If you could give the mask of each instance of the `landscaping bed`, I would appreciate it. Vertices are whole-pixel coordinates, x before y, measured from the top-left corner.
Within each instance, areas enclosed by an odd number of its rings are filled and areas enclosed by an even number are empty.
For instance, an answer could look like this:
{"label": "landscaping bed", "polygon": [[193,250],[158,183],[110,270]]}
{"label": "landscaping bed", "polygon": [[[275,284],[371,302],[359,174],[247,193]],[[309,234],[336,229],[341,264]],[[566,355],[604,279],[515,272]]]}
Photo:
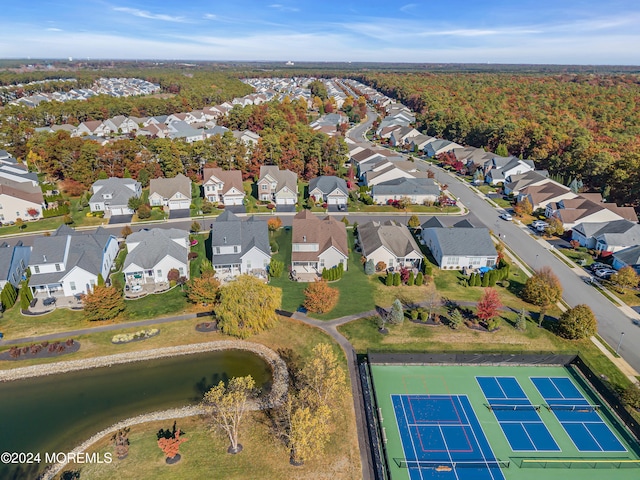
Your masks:
{"label": "landscaping bed", "polygon": [[211,322],[202,322],[197,324],[195,328],[197,332],[214,332],[219,331],[217,323],[217,321],[213,321]]}
{"label": "landscaping bed", "polygon": [[0,353],[0,360],[16,361],[20,360],[50,358],[56,357],[63,355],[77,352],[80,348],[80,343],[72,339],[65,340],[67,341],[43,342],[21,347],[12,347],[7,351]]}
{"label": "landscaping bed", "polygon": [[111,340],[113,344],[124,344],[139,341],[145,340],[153,337],[159,335],[160,330],[155,328],[151,328],[153,329],[141,330],[133,333],[119,334],[114,335]]}

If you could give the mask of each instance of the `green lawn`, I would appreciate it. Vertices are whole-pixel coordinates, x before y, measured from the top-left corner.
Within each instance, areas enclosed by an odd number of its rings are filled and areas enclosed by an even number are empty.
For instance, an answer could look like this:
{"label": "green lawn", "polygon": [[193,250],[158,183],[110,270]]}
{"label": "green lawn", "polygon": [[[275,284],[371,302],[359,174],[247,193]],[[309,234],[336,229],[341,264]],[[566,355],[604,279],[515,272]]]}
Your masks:
{"label": "green lawn", "polygon": [[136,300],[125,300],[126,309],[124,314],[128,320],[139,320],[163,316],[171,314],[178,314],[187,313],[188,304],[185,293],[180,286],[176,287],[162,294],[151,294]]}
{"label": "green lawn", "polygon": [[406,210],[402,210],[390,205],[366,205],[359,201],[357,202],[349,202],[348,210],[351,212],[382,212],[405,213],[411,214],[414,213],[452,214],[460,212],[460,207],[456,206],[438,207],[440,206],[410,205]]}
{"label": "green lawn", "polygon": [[190,248],[192,252],[198,253],[198,257],[190,261],[190,276],[200,276],[200,265],[203,259],[210,259],[208,253],[212,250],[206,247],[209,245],[209,233],[202,234],[190,235],[190,238],[198,241],[198,244]]}
{"label": "green lawn", "polygon": [[[370,310],[376,306],[374,297],[375,287],[374,279],[365,275],[360,260],[360,255],[353,251],[353,233],[349,228],[348,233],[350,252],[348,267],[341,280],[332,283],[331,286],[340,290],[340,298],[338,304],[331,312],[321,315],[311,314],[311,316],[322,319],[330,319]],[[282,288],[283,294],[283,310],[295,312],[304,302],[304,290],[308,284],[301,282],[294,282],[289,280],[288,272],[291,261],[291,244],[292,230],[283,228],[275,232],[275,239],[279,246],[279,252],[272,257],[283,262],[285,266],[285,271],[281,278],[271,279],[271,285]]]}
{"label": "green lawn", "polygon": [[562,249],[560,252],[580,266],[586,266],[591,265],[594,261],[592,256],[587,252],[577,250],[569,249]]}

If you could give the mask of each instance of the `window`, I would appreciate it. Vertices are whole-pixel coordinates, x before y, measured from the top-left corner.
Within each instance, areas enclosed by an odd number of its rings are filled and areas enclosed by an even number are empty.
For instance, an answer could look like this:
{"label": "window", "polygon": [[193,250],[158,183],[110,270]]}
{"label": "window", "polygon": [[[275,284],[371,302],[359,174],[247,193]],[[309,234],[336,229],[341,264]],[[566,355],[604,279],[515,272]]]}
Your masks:
{"label": "window", "polygon": [[23,259],[21,259],[20,262],[20,267],[23,271],[25,268],[25,264]]}
{"label": "window", "polygon": [[390,258],[388,264],[389,267],[393,267],[394,265],[394,258]]}
{"label": "window", "polygon": [[459,263],[459,257],[447,257],[447,264],[452,265],[458,265]]}
{"label": "window", "polygon": [[223,186],[223,184],[221,183],[217,185],[218,189],[218,190],[222,190]]}
{"label": "window", "polygon": [[268,185],[266,184],[262,184],[261,186],[261,190],[267,190]]}
{"label": "window", "polygon": [[478,257],[471,257],[469,260],[469,264],[472,266],[476,265],[480,265],[481,263],[481,259]]}
{"label": "window", "polygon": [[234,248],[234,253],[238,253],[238,246],[236,245],[232,248]]}
{"label": "window", "polygon": [[0,210],[3,208],[1,203],[0,206]]}
{"label": "window", "polygon": [[34,273],[38,274],[40,273],[40,269],[39,266],[35,265],[37,266],[34,266]]}
{"label": "window", "polygon": [[251,268],[251,260],[247,260],[246,264],[247,268],[247,270],[250,270]]}
{"label": "window", "polygon": [[179,267],[179,273],[182,277],[184,274],[184,269],[183,267]]}
{"label": "window", "polygon": [[74,291],[76,290],[76,283],[74,282],[70,282],[70,288],[73,292]]}
{"label": "window", "polygon": [[156,277],[161,278],[162,276],[162,270],[160,269],[159,268],[156,272]]}
{"label": "window", "polygon": [[322,257],[320,260],[320,267],[324,267],[325,263],[325,261]]}
{"label": "window", "polygon": [[61,267],[60,264],[55,264],[55,267],[56,271],[61,271]]}
{"label": "window", "polygon": [[95,280],[91,279],[90,278],[89,284],[90,282],[90,286],[92,289],[95,285]]}
{"label": "window", "polygon": [[216,254],[220,254],[220,247],[216,247]]}

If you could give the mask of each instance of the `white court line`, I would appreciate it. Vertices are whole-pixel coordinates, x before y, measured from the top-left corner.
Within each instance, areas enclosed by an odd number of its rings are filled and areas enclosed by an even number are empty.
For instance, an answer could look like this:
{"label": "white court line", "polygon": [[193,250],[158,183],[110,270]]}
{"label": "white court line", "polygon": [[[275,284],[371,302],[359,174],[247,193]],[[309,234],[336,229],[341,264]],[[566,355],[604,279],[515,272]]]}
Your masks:
{"label": "white court line", "polygon": [[[412,432],[409,429],[409,435],[411,443],[412,448],[414,453],[414,457],[418,462],[418,457],[417,452],[413,438]],[[408,419],[403,396],[400,396],[400,401],[405,419],[405,421],[408,425]],[[418,468],[419,475],[421,480],[425,480],[422,474],[422,469]],[[403,444],[403,454],[404,452],[404,443],[402,440],[402,434],[401,436],[401,441]],[[410,470],[408,470],[409,478],[411,478]]]}
{"label": "white court line", "polygon": [[451,453],[448,447],[446,440],[446,438],[441,428],[439,427],[440,432],[444,443],[445,444],[445,448],[447,452],[449,459],[452,465],[452,469],[457,480],[459,480],[458,474],[457,473],[457,469],[455,468],[453,460],[451,456]]}

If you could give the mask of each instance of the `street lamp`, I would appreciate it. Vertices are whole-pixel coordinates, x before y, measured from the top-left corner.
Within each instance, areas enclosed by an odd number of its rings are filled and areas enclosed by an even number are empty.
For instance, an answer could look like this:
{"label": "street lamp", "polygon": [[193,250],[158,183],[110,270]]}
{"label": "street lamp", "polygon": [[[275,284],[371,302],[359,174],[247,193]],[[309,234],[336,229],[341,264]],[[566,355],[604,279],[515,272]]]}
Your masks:
{"label": "street lamp", "polygon": [[534,272],[536,270],[538,258],[539,256],[539,254],[536,254],[533,268]]}
{"label": "street lamp", "polygon": [[615,351],[616,356],[617,355],[621,346],[625,332],[621,332],[621,336],[620,337],[619,342]]}

